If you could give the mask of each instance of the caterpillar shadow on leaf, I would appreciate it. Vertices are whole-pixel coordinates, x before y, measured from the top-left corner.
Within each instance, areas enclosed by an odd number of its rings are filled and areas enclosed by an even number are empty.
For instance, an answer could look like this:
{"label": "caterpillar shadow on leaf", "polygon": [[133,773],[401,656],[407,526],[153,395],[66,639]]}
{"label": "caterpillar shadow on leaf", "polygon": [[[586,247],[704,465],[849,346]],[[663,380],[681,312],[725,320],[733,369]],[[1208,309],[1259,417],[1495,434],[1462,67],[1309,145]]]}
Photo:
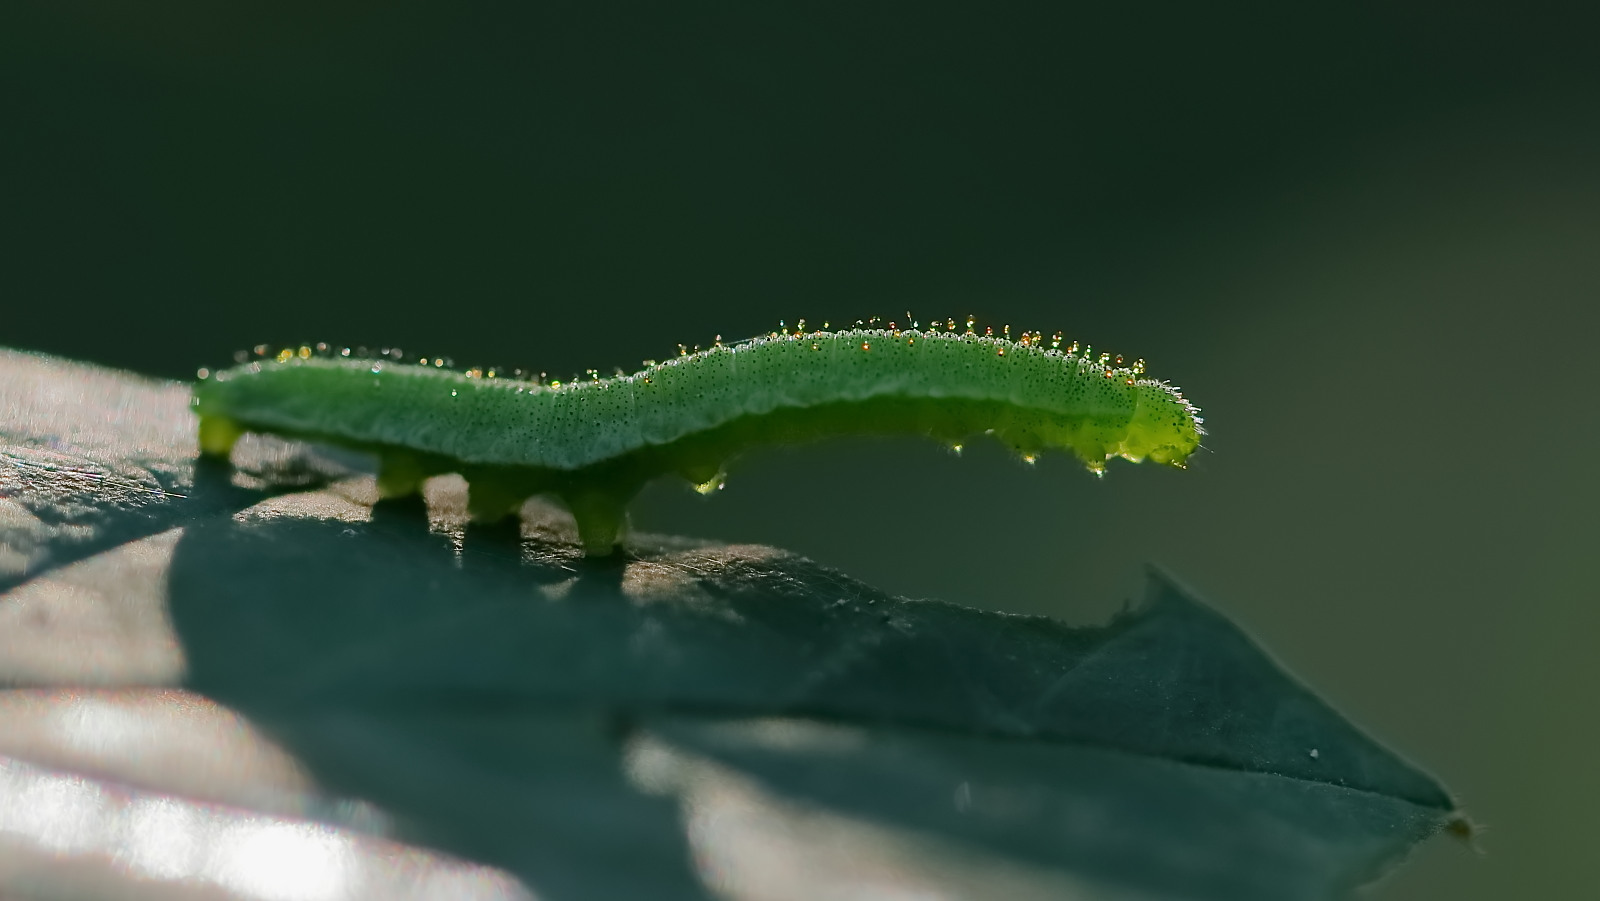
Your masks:
{"label": "caterpillar shadow on leaf", "polygon": [[1030,462],[1046,452],[1073,454],[1097,475],[1113,457],[1182,467],[1203,436],[1198,410],[1174,386],[1146,375],[1144,366],[1030,331],[1017,337],[958,330],[954,320],[924,328],[871,327],[810,331],[800,327],[677,356],[629,375],[564,382],[509,378],[491,370],[454,371],[438,360],[413,363],[350,352],[291,348],[217,372],[202,370],[193,394],[202,454],[226,458],[238,438],[249,431],[330,443],[377,454],[382,497],[409,496],[430,476],[457,472],[469,482],[472,518],[492,522],[513,514],[532,495],[553,495],[571,511],[587,554],[610,555],[618,543],[628,504],[649,480],[676,473],[706,493],[721,487],[727,462],[754,446],[795,444],[844,435],[922,435],[957,448],[976,436],[990,435]]}

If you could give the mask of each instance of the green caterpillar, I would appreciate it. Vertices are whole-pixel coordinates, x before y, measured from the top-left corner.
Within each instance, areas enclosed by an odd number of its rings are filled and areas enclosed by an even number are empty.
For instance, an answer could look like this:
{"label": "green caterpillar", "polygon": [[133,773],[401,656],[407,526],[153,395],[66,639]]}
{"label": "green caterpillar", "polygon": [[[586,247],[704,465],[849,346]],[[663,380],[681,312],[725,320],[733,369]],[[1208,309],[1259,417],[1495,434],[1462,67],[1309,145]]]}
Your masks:
{"label": "green caterpillar", "polygon": [[922,434],[956,447],[973,435],[991,434],[1030,462],[1050,449],[1071,452],[1098,474],[1112,457],[1182,466],[1203,435],[1197,409],[1169,384],[1144,376],[1144,366],[1029,332],[1015,338],[957,330],[954,320],[928,328],[866,327],[808,332],[801,327],[679,356],[631,374],[562,383],[504,377],[492,371],[444,369],[442,360],[412,364],[302,347],[212,374],[202,369],[193,397],[202,453],[225,457],[243,432],[260,432],[332,443],[374,452],[380,459],[379,489],[385,498],[410,494],[430,475],[459,472],[469,482],[472,517],[492,522],[512,513],[532,494],[554,494],[572,511],[588,554],[607,555],[616,547],[627,504],[647,481],[676,472],[705,492],[720,487],[726,462],[749,447],[856,434]]}

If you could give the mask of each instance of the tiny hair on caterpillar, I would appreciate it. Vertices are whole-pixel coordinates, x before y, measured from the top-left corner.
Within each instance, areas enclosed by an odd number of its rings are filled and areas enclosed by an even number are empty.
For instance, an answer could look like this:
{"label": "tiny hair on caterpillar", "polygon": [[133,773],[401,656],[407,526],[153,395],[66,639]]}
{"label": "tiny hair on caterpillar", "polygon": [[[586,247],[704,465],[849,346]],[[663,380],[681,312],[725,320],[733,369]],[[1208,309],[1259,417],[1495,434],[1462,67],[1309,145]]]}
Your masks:
{"label": "tiny hair on caterpillar", "polygon": [[430,476],[456,472],[467,480],[473,519],[492,522],[514,514],[531,495],[554,495],[571,511],[587,554],[608,555],[617,547],[628,503],[648,481],[676,473],[705,493],[721,486],[728,461],[754,446],[795,444],[844,435],[923,435],[952,447],[988,434],[1030,462],[1046,452],[1070,453],[1099,475],[1112,458],[1182,467],[1203,436],[1198,410],[1171,384],[1147,376],[1143,360],[1133,362],[1037,332],[977,331],[969,317],[963,329],[953,320],[906,328],[876,320],[841,329],[795,327],[679,355],[629,374],[562,381],[491,369],[454,370],[444,358],[406,361],[400,354],[311,345],[272,350],[260,345],[231,369],[201,370],[192,394],[202,454],[226,458],[241,434],[262,433],[345,446],[377,455],[381,497],[414,494]]}

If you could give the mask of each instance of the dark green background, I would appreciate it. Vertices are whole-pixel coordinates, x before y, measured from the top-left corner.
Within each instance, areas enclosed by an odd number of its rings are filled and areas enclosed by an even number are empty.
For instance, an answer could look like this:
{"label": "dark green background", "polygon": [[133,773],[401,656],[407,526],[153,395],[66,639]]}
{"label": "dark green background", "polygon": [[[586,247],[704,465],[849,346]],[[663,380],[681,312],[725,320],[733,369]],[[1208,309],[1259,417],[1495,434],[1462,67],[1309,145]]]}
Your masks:
{"label": "dark green background", "polygon": [[[781,319],[976,315],[1143,356],[1207,408],[1210,449],[1187,474],[1119,466],[1101,483],[1057,459],[1030,470],[985,447],[958,459],[911,441],[838,445],[755,457],[709,502],[670,485],[651,490],[635,516],[640,527],[790,547],[896,593],[1093,619],[1136,590],[1139,563],[1155,559],[1201,590],[1356,720],[1435,770],[1490,829],[1481,859],[1441,841],[1375,894],[1381,898],[1584,897],[1600,798],[1596,586],[1594,351],[1600,320],[1600,77],[1594,17],[1570,7],[1359,4],[729,4],[129,3],[7,3],[0,32],[0,341],[178,378],[256,342],[368,343],[561,372],[636,364],[689,344],[765,331]],[[1104,606],[1052,610],[1064,585]]]}

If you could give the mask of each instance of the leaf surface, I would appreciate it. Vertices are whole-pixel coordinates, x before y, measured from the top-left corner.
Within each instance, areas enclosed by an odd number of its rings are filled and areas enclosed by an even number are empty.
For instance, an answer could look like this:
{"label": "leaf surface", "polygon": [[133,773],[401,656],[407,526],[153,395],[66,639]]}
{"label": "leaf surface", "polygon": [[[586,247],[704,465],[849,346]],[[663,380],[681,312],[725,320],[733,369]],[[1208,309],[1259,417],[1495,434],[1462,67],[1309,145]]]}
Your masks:
{"label": "leaf surface", "polygon": [[[396,840],[441,850],[428,873],[481,873],[479,898],[530,890],[542,898],[801,898],[913,893],[935,898],[1317,899],[1343,897],[1458,815],[1435,780],[1370,739],[1280,668],[1222,615],[1158,573],[1144,602],[1096,628],[893,597],[781,550],[638,536],[624,561],[585,561],[562,513],[530,504],[521,529],[467,526],[460,485],[435,483],[427,505],[377,503],[361,459],[299,444],[247,439],[229,467],[196,463],[186,387],[36,356],[0,351],[0,672],[21,701],[0,708],[18,739],[0,739],[19,793],[62,778],[191,805],[228,804],[234,819],[274,815],[347,841],[350,868],[372,863]],[[40,714],[83,709],[85,686],[104,686],[109,710],[144,710],[150,733],[88,759],[42,729]],[[238,755],[192,721],[147,713],[187,704],[251,730],[247,747],[280,756],[299,781],[223,765],[212,782],[195,782],[193,748]],[[128,896],[153,874],[89,841],[78,850]],[[21,814],[16,794],[0,797],[0,826],[46,857],[52,832]],[[199,865],[172,878],[225,893],[249,891]],[[127,827],[135,801],[95,813],[97,835]],[[347,879],[324,896],[360,897]],[[212,844],[234,823],[198,836]]]}

